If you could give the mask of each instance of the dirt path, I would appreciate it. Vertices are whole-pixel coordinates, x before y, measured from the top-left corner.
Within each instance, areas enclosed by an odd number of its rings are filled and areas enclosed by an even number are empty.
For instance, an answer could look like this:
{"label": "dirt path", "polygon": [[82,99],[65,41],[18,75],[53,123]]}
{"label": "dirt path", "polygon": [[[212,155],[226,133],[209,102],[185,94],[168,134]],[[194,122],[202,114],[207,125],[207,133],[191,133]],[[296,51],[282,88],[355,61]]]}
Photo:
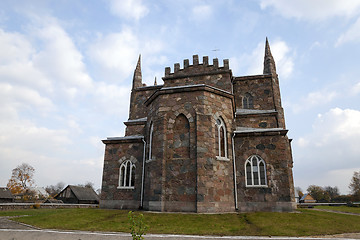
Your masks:
{"label": "dirt path", "polygon": [[0,217],[0,229],[23,229],[23,230],[38,229],[32,226],[16,222],[15,222],[9,219],[12,217]]}

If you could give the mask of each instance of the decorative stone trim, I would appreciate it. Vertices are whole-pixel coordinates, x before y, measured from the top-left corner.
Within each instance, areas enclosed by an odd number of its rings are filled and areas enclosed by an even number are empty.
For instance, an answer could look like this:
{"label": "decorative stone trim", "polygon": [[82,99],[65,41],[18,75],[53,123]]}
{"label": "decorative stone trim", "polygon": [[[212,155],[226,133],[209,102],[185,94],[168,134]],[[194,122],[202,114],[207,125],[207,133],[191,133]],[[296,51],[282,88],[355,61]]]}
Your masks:
{"label": "decorative stone trim", "polygon": [[128,189],[126,190],[132,190],[136,188],[132,187],[126,187],[118,186],[117,189],[126,189],[124,190]]}
{"label": "decorative stone trim", "polygon": [[150,163],[156,160],[153,158],[151,159],[149,159],[144,162],[146,163]]}
{"label": "decorative stone trim", "polygon": [[264,74],[262,75],[258,75],[246,76],[234,77],[232,80],[233,82],[238,81],[242,81],[255,80],[268,78],[272,78],[274,76],[271,74]]}
{"label": "decorative stone trim", "polygon": [[216,156],[216,160],[223,161],[230,161],[230,159],[226,157],[224,157]]}
{"label": "decorative stone trim", "polygon": [[275,109],[269,110],[264,110],[246,109],[237,109],[235,113],[235,117],[249,116],[260,115],[276,115],[278,113]]}
{"label": "decorative stone trim", "polygon": [[106,139],[101,141],[105,144],[118,143],[129,143],[138,142],[142,142],[142,139],[144,139],[144,136],[136,135],[131,135],[133,136],[117,137],[109,137]]}
{"label": "decorative stone trim", "polygon": [[235,136],[268,136],[279,135],[284,136],[286,135],[288,131],[287,129],[277,128],[238,128],[233,132],[237,135]]}
{"label": "decorative stone trim", "polygon": [[135,89],[132,89],[136,91],[141,91],[154,90],[159,89],[163,87],[163,85],[155,85],[151,86],[145,86],[139,87]]}
{"label": "decorative stone trim", "polygon": [[127,126],[138,125],[142,125],[146,124],[147,120],[147,117],[143,117],[145,118],[133,119],[129,120],[123,123]]}
{"label": "decorative stone trim", "polygon": [[181,93],[186,92],[201,91],[205,91],[209,92],[225,97],[232,99],[233,105],[233,107],[235,107],[234,102],[234,98],[233,94],[224,90],[211,86],[203,84],[197,84],[195,85],[188,85],[172,87],[163,88],[153,93],[144,103],[147,106],[160,95],[166,94]]}
{"label": "decorative stone trim", "polygon": [[268,185],[255,185],[257,186],[250,185],[246,185],[246,188],[269,188]]}

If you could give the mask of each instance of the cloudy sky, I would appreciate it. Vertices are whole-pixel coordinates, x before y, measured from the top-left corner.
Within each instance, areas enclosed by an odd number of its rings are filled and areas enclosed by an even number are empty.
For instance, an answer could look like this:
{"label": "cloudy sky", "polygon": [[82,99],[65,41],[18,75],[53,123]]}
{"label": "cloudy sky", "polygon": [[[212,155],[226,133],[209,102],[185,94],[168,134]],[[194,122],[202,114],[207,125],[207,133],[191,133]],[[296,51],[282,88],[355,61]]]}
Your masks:
{"label": "cloudy sky", "polygon": [[247,1],[225,0],[220,1],[192,0],[173,1],[165,0],[96,0],[60,0],[56,1],[36,0],[1,0],[0,5],[0,186],[5,186],[11,175],[11,170],[23,162],[29,163],[36,169],[35,181],[38,186],[45,186],[62,181],[67,184],[82,184],[88,181],[92,182],[100,189],[104,149],[101,139],[111,136],[123,136],[125,127],[123,123],[128,117],[129,93],[133,71],[139,54],[142,54],[143,81],[151,85],[156,77],[160,83],[165,68],[194,55],[216,57],[229,60],[234,76],[239,76],[262,73],[265,36],[269,38],[280,79],[281,91],[289,137],[293,139],[294,174],[295,184],[305,190],[311,184],[323,186],[338,186],[342,194],[348,193],[348,185],[354,171],[360,170],[360,0],[257,0]]}

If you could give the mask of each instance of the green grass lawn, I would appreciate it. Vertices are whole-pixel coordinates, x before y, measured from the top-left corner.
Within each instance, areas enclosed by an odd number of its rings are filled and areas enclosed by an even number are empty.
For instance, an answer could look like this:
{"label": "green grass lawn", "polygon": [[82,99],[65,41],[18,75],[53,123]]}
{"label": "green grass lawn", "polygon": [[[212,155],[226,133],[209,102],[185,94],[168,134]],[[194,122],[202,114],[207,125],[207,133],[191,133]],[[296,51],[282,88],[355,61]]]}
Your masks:
{"label": "green grass lawn", "polygon": [[[360,232],[360,216],[353,216],[341,214],[315,211],[306,209],[301,209],[295,213],[272,213],[266,212],[259,213],[203,214],[189,214],[157,213],[143,212],[145,219],[145,223],[149,226],[148,233],[187,234],[208,235],[241,235],[284,236],[298,236],[321,235],[354,232]],[[101,231],[112,231],[129,232],[128,218],[127,217],[128,211],[120,210],[90,209],[31,209],[33,210],[13,211],[0,212],[0,216],[12,216],[27,215],[15,219],[15,220],[42,228],[74,230]]]}
{"label": "green grass lawn", "polygon": [[360,207],[355,207],[339,206],[317,206],[314,208],[321,209],[337,211],[345,212],[354,213],[360,214]]}

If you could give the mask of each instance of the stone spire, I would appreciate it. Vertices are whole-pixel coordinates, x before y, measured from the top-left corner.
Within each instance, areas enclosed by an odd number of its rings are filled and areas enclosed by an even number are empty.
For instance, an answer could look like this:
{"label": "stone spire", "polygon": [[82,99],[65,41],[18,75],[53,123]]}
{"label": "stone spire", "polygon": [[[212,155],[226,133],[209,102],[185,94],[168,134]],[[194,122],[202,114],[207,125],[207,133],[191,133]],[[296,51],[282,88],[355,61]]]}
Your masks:
{"label": "stone spire", "polygon": [[134,71],[133,79],[133,83],[132,88],[135,89],[133,88],[138,88],[143,86],[142,84],[142,80],[141,63],[141,54],[139,54],[138,62],[137,63],[136,67]]}
{"label": "stone spire", "polygon": [[157,86],[157,79],[155,75],[154,86]]}
{"label": "stone spire", "polygon": [[267,36],[266,39],[265,50],[264,61],[264,65],[263,74],[277,74],[276,71],[276,69],[275,62],[271,53],[270,47]]}

